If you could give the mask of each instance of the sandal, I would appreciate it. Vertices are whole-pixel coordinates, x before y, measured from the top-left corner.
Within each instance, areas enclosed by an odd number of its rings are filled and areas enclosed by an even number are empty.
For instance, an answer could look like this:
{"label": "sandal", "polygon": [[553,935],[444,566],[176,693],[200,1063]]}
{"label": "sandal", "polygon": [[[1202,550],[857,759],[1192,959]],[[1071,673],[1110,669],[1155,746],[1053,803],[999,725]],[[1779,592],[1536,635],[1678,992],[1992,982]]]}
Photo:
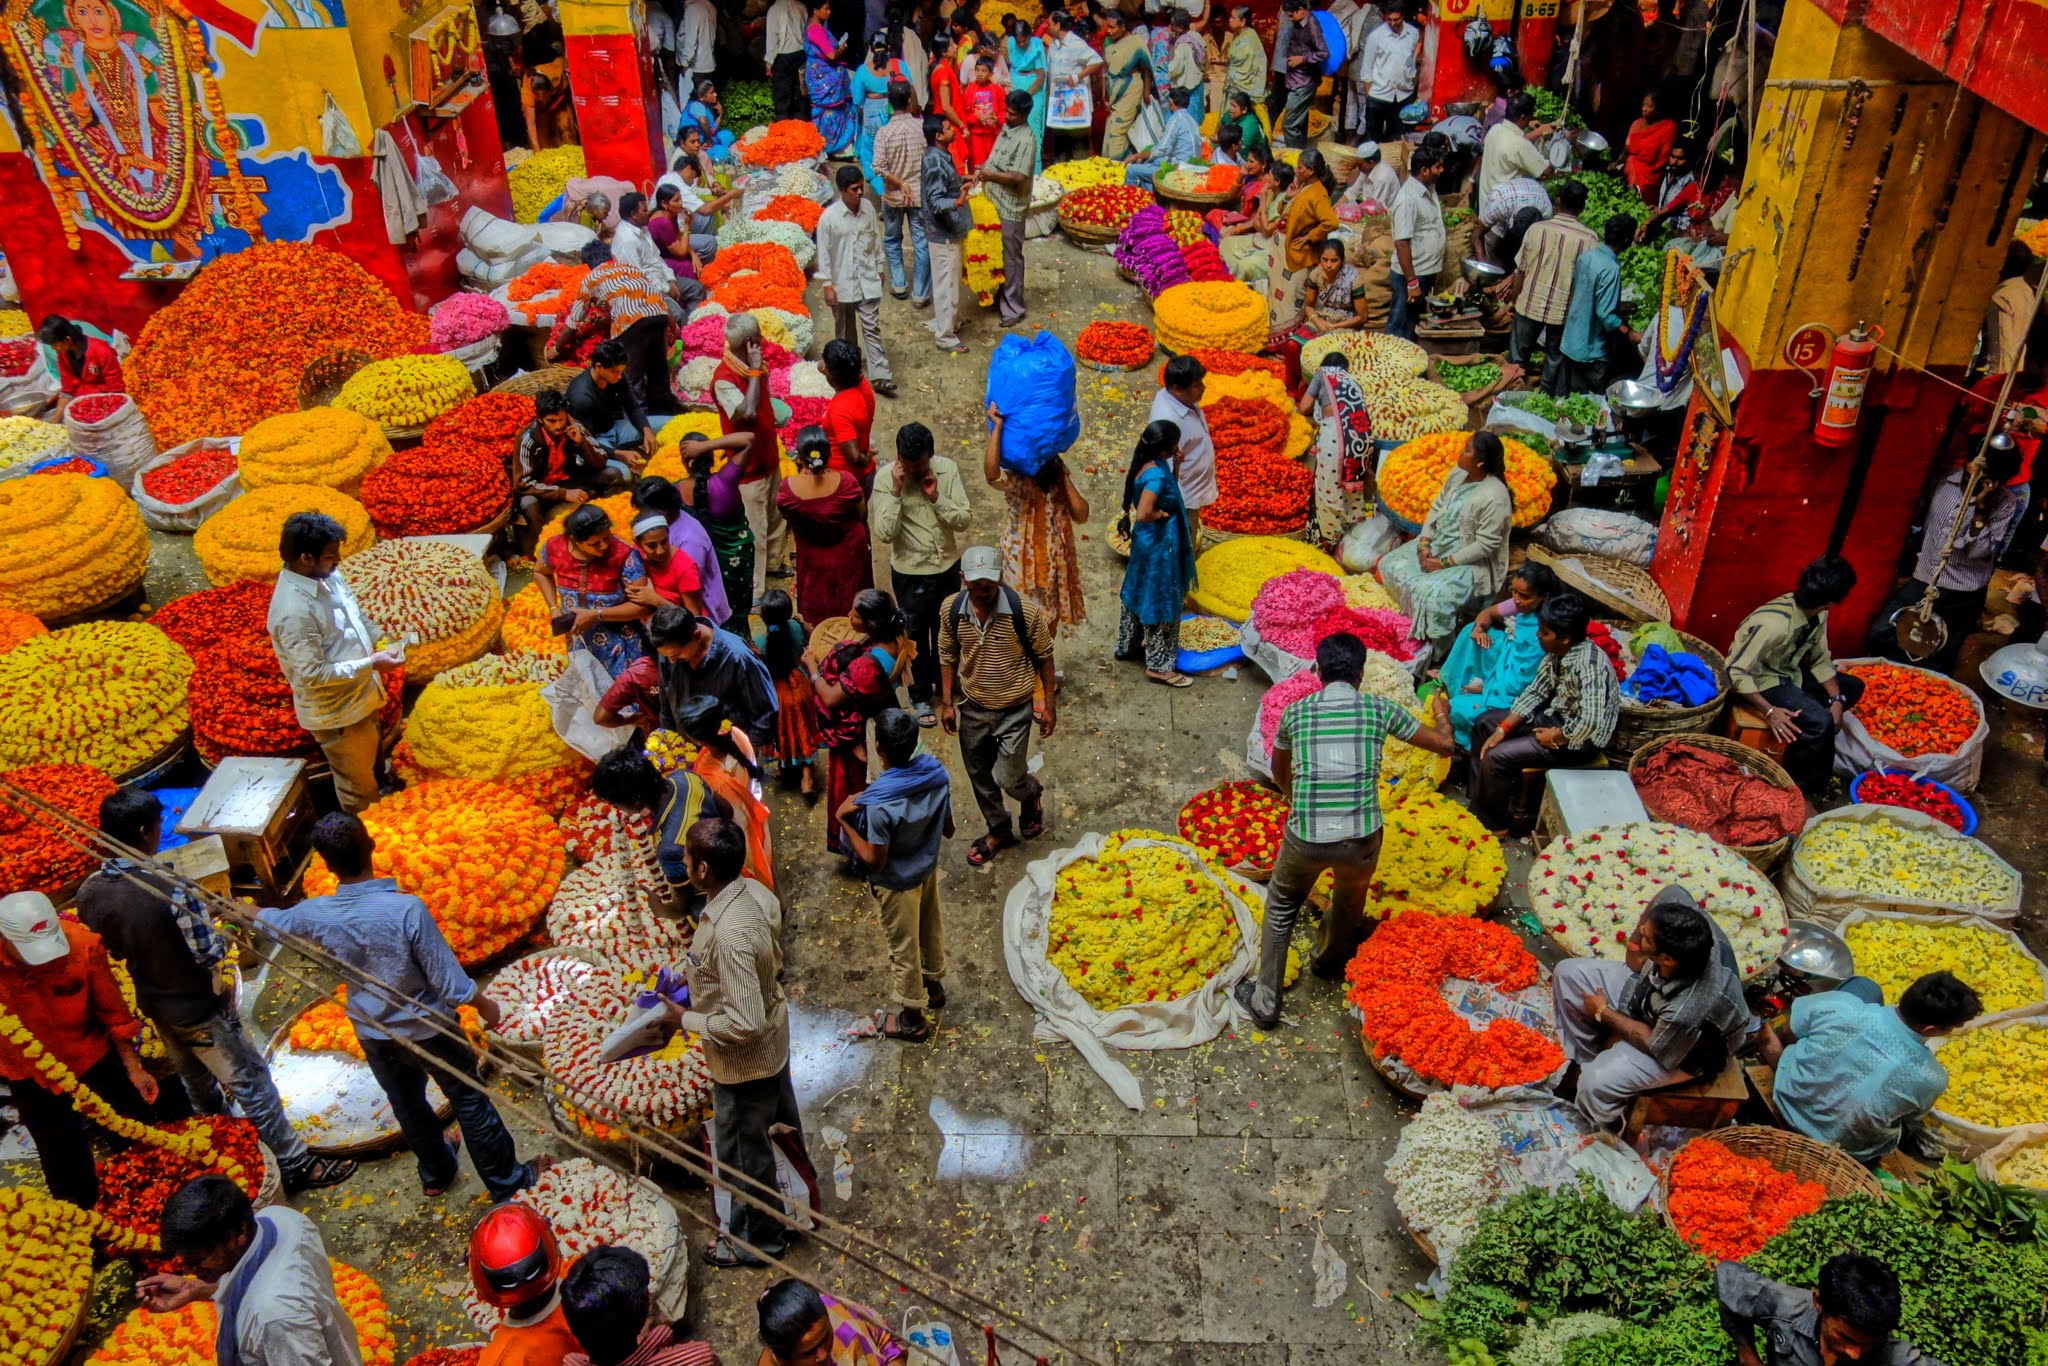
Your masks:
{"label": "sandal", "polygon": [[966,856],[970,866],[979,867],[984,866],[1003,850],[1016,846],[1020,841],[1013,835],[996,836],[990,833],[973,841]]}
{"label": "sandal", "polygon": [[1163,674],[1147,670],[1145,675],[1149,681],[1176,689],[1192,687],[1194,680],[1190,677],[1177,671]]}
{"label": "sandal", "polygon": [[[869,1019],[856,1024],[845,1031],[845,1037],[855,1040],[884,1038],[913,1043],[928,1042],[932,1036],[931,1022],[921,1013],[900,1007],[873,1012]],[[917,1025],[906,1025],[904,1016],[914,1014],[918,1017]]]}
{"label": "sandal", "polygon": [[1019,823],[1019,833],[1024,840],[1032,840],[1044,835],[1045,829],[1042,802],[1026,806],[1020,814]]}
{"label": "sandal", "polygon": [[291,1177],[285,1179],[283,1185],[286,1195],[293,1195],[307,1190],[328,1187],[345,1181],[354,1174],[357,1164],[351,1159],[323,1157],[316,1158]]}
{"label": "sandal", "polygon": [[721,1269],[755,1268],[767,1266],[765,1261],[744,1250],[724,1235],[720,1235],[707,1245],[703,1254],[703,1260],[707,1265]]}

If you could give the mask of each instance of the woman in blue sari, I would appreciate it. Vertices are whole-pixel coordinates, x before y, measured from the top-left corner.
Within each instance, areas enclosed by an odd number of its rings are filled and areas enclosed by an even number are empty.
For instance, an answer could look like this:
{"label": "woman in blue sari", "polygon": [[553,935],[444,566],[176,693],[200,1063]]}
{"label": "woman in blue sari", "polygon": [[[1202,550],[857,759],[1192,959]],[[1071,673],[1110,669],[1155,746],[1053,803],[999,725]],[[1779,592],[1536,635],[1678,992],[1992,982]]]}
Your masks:
{"label": "woman in blue sari", "polygon": [[826,155],[838,155],[854,140],[856,125],[848,72],[838,59],[845,42],[832,34],[827,25],[831,11],[829,0],[823,0],[815,6],[805,32],[806,58],[804,77],[814,122],[824,141]]}
{"label": "woman in blue sari", "polygon": [[638,550],[613,534],[605,509],[587,501],[569,514],[560,533],[543,543],[534,570],[536,584],[551,615],[572,614],[569,648],[587,650],[614,680],[647,650],[640,623],[648,610],[631,599],[634,590],[647,584],[647,573]]}
{"label": "woman in blue sari", "polygon": [[1537,639],[1537,611],[1545,600],[1562,589],[1562,583],[1548,566],[1527,560],[1510,571],[1506,580],[1509,600],[1483,608],[1475,621],[1460,631],[1438,676],[1447,691],[1454,734],[1460,748],[1471,748],[1473,726],[1482,713],[1511,706],[1534,677],[1544,653]]}
{"label": "woman in blue sari", "polygon": [[1049,74],[1047,48],[1021,17],[1012,16],[1008,21],[1009,34],[1005,54],[1009,72],[1011,90],[1030,94],[1033,102],[1028,118],[1039,160],[1033,172],[1042,171],[1049,96]]}
{"label": "woman in blue sari", "polygon": [[722,127],[722,103],[713,80],[707,77],[696,81],[690,100],[684,108],[678,134],[679,141],[682,128],[694,128],[699,132],[705,152],[715,159],[724,160],[735,139],[733,134]]}
{"label": "woman in blue sari", "polygon": [[1149,681],[1175,688],[1188,688],[1193,681],[1176,669],[1180,620],[1184,599],[1195,580],[1195,556],[1183,497],[1171,465],[1180,445],[1180,428],[1169,420],[1152,421],[1140,434],[1127,473],[1123,505],[1129,523],[1131,547],[1121,590],[1121,609],[1115,652],[1117,659],[1142,661]]}
{"label": "woman in blue sari", "polygon": [[888,96],[888,88],[895,76],[888,52],[886,34],[878,33],[872,41],[866,61],[853,73],[849,88],[857,129],[855,148],[857,161],[872,191],[878,196],[883,193],[883,184],[873,165],[873,151],[878,134],[890,119],[892,111]]}

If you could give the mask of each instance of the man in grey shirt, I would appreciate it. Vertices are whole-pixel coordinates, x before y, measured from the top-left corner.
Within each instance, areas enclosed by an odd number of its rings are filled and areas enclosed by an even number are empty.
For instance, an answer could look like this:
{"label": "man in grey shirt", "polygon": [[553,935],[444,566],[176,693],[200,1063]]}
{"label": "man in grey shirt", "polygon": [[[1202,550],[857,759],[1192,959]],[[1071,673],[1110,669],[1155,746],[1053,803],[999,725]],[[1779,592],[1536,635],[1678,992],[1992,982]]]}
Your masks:
{"label": "man in grey shirt", "polygon": [[[1862,1366],[1943,1366],[1895,1333],[1902,1309],[1898,1277],[1888,1266],[1870,1257],[1844,1251],[1820,1267],[1817,1290],[1811,1292],[1766,1278],[1738,1262],[1722,1260],[1717,1267],[1715,1283],[1722,1327],[1734,1341],[1739,1366],[1837,1366],[1850,1361]],[[1757,1347],[1759,1329],[1762,1333],[1762,1351]]]}

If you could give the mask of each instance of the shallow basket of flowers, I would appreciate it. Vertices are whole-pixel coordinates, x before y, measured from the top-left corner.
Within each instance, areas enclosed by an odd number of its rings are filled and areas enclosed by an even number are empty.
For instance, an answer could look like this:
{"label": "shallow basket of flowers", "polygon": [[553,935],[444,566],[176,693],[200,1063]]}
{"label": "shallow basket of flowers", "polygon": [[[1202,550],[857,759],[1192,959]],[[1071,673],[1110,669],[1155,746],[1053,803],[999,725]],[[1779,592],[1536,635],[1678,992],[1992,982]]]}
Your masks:
{"label": "shallow basket of flowers", "polygon": [[1976,1155],[2014,1134],[2040,1132],[2048,1123],[2048,1010],[2029,1017],[1988,1023],[1974,1022],[1945,1037],[1930,1040],[1929,1047],[1948,1074],[1948,1087],[1934,1104],[1932,1118],[1961,1139],[1966,1155]]}
{"label": "shallow basket of flowers", "polygon": [[483,987],[481,993],[498,1003],[502,1012],[499,1024],[490,1032],[494,1042],[537,1060],[542,1056],[546,1032],[571,993],[602,968],[602,960],[592,951],[573,946],[554,946],[517,958],[493,974]]}
{"label": "shallow basket of flowers", "polygon": [[651,976],[608,962],[567,993],[549,1023],[542,1051],[550,1078],[551,1108],[567,1134],[619,1142],[626,1136],[613,1126],[629,1124],[673,1134],[685,1134],[703,1122],[711,1111],[711,1082],[698,1037],[679,1030],[664,1046],[652,1052],[607,1063],[599,1060],[607,1037],[634,1012],[637,988]]}
{"label": "shallow basket of flowers", "polygon": [[1743,1259],[1756,1251],[1798,1217],[1818,1209],[1823,1201],[1852,1195],[1885,1200],[1885,1190],[1869,1171],[1839,1148],[1788,1130],[1756,1125],[1736,1125],[1697,1136],[1683,1146],[1659,1175],[1659,1208],[1667,1227],[1711,1262]]}
{"label": "shallow basket of flowers", "polygon": [[[404,1139],[385,1093],[364,1060],[352,1054],[336,1031],[333,1038],[309,1037],[308,1031],[331,1010],[331,998],[320,998],[297,1010],[274,1034],[264,1054],[289,1122],[313,1153],[320,1156],[351,1157],[382,1153],[400,1145]],[[426,1095],[438,1118],[445,1120],[453,1114],[452,1104],[430,1076]],[[296,1030],[302,1043],[292,1041]]]}

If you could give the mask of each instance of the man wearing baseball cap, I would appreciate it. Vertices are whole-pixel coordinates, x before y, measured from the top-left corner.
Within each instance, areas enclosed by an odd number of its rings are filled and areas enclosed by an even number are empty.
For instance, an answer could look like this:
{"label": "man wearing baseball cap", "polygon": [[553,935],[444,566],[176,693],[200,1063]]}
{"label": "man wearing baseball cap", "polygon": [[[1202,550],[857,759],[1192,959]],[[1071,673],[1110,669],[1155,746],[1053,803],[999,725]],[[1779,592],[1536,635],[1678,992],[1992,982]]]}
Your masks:
{"label": "man wearing baseball cap", "polygon": [[[963,762],[989,833],[974,842],[967,855],[970,865],[982,866],[1003,849],[1044,833],[1042,786],[1027,766],[1036,690],[1045,698],[1036,716],[1041,737],[1050,736],[1056,723],[1056,686],[1053,633],[1044,609],[1001,581],[1001,555],[993,546],[969,547],[960,558],[964,590],[947,601],[939,632],[941,676],[940,722],[947,732],[959,736]],[[1021,809],[1015,831],[1004,798],[1017,799]]]}
{"label": "man wearing baseball cap", "polygon": [[[135,1046],[142,1026],[126,1005],[100,938],[78,921],[61,919],[49,898],[40,891],[22,891],[0,898],[0,1003],[54,1059],[124,1117],[141,1120],[159,1095],[156,1080],[144,1070]],[[91,1142],[95,1125],[75,1108],[69,1098],[52,1088],[14,1039],[0,1036],[0,1079],[6,1080],[22,1123],[34,1141],[51,1195],[90,1210],[99,1195]]]}

